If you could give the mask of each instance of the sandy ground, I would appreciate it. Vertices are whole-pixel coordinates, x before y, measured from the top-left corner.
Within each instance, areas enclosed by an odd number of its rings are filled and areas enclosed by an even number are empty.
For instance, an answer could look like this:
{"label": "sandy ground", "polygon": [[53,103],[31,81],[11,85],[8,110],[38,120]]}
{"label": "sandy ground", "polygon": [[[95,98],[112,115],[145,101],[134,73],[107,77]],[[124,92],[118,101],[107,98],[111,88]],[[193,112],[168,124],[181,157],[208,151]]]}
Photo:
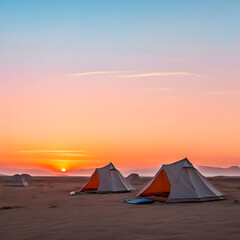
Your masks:
{"label": "sandy ground", "polygon": [[[78,177],[35,177],[32,186],[19,188],[5,186],[9,179],[8,177],[0,177],[0,240],[27,239],[32,240],[45,239],[60,239],[64,240],[71,239],[139,239],[185,239],[209,239],[240,240],[240,204],[234,204],[232,200],[236,199],[240,200],[240,178],[223,177],[211,178],[210,181],[220,190],[226,194],[228,200],[200,203],[190,203],[164,204],[158,203],[143,205],[129,205],[121,202],[125,199],[130,199],[135,197],[137,191],[130,193],[104,194],[89,194],[74,196],[70,196],[69,192],[73,190],[78,190],[87,179]],[[145,178],[144,183],[150,180]],[[143,186],[135,186],[139,189]]]}

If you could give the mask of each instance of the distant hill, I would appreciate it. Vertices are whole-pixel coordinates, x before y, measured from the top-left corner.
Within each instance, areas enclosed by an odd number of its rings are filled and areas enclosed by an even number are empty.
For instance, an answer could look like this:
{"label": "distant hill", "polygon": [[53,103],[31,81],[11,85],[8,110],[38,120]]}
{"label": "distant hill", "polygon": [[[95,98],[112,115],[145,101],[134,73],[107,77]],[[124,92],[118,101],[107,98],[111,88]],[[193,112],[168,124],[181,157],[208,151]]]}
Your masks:
{"label": "distant hill", "polygon": [[[124,176],[127,176],[132,173],[137,173],[141,176],[154,176],[159,169],[160,168],[156,167],[154,168],[136,169],[128,169],[130,170],[123,169],[119,169]],[[88,176],[92,175],[95,170],[95,169],[91,168],[89,169],[79,169],[74,171],[70,171],[72,172],[68,174],[75,175],[84,176]]]}
{"label": "distant hill", "polygon": [[[217,167],[201,166],[195,166],[199,171],[201,173],[205,176],[209,177],[212,176],[240,176],[240,167],[238,166],[233,166],[226,168]],[[157,167],[159,168],[145,169],[135,169],[124,171],[122,172],[126,174],[134,172],[138,173],[141,176],[154,176],[161,167]]]}
{"label": "distant hill", "polygon": [[[214,167],[204,166],[195,166],[203,175],[208,177],[213,176],[240,176],[240,167],[236,166],[234,166],[227,168]],[[135,169],[131,169],[125,170],[119,169],[124,176],[127,176],[132,173],[136,173],[140,175],[141,176],[154,176],[161,167],[160,165],[159,167],[151,168]],[[72,175],[86,176],[90,176],[94,171],[96,169],[79,169],[70,173]]]}
{"label": "distant hill", "polygon": [[50,172],[44,170],[32,169],[15,169],[1,168],[1,172],[0,176],[8,175],[23,174],[23,173],[28,174],[35,176],[50,176],[55,175]]}
{"label": "distant hill", "polygon": [[[240,167],[238,166],[233,166],[226,168],[217,167],[203,166],[198,166],[194,165],[203,175],[208,177],[215,176],[240,176]],[[6,169],[2,168],[0,169],[1,173],[0,176],[2,176],[26,173],[35,176],[67,176],[67,174],[65,173],[54,174],[50,172],[44,170],[30,169]],[[132,173],[136,173],[140,175],[141,176],[154,176],[161,167],[161,166],[152,168],[134,169],[119,169],[121,172],[125,177]],[[91,176],[95,169],[94,168],[90,168],[88,169],[79,169],[74,171],[68,172],[68,176]]]}
{"label": "distant hill", "polygon": [[[195,164],[195,169],[196,167],[199,171],[201,173],[205,176],[207,177],[214,176],[240,176],[240,167],[238,166],[233,166],[226,168],[217,167],[203,166],[196,166]],[[159,167],[142,169],[138,169],[122,170],[121,172],[125,175],[127,175],[133,173],[137,173],[141,176],[154,176],[158,171],[161,167],[161,166]]]}
{"label": "distant hill", "polygon": [[208,176],[240,176],[240,167],[238,166],[233,166],[226,168],[215,167],[203,166],[196,166],[196,167],[203,175]]}
{"label": "distant hill", "polygon": [[[137,173],[141,176],[154,176],[158,170],[159,169],[157,166],[156,168],[152,168],[138,169],[130,169],[128,170],[124,169],[119,169],[124,176],[127,176],[132,173]],[[79,169],[74,171],[70,171],[72,172],[68,174],[75,175],[84,176],[88,176],[92,175],[92,173],[96,170],[92,168],[90,169]]]}
{"label": "distant hill", "polygon": [[[199,171],[201,173],[205,176],[209,177],[212,176],[240,176],[240,167],[238,166],[233,166],[226,168],[217,167],[201,166],[195,166]],[[145,169],[138,169],[122,170],[123,175],[127,175],[131,173],[137,173],[141,176],[154,176],[161,167],[162,166],[158,167]]]}
{"label": "distant hill", "polygon": [[140,175],[141,176],[155,176],[155,175],[161,167],[161,166],[159,167],[152,168],[138,169],[133,169],[125,170],[121,170],[122,173],[126,176],[130,175],[132,173],[136,173]]}
{"label": "distant hill", "polygon": [[85,176],[89,176],[93,174],[91,173],[93,173],[95,169],[91,168],[89,169],[80,169],[72,171],[71,170],[71,175]]}

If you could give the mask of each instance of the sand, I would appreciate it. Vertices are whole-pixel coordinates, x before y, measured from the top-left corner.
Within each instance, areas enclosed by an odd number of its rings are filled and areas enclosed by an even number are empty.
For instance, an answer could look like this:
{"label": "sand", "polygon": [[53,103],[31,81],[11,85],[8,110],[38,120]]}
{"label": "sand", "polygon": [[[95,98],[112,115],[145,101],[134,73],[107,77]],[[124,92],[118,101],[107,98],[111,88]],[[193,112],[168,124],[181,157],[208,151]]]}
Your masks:
{"label": "sand", "polygon": [[[199,203],[189,203],[167,204],[158,203],[143,205],[129,205],[121,202],[125,199],[130,199],[135,197],[137,191],[129,193],[105,194],[89,194],[73,196],[68,195],[70,191],[78,190],[87,179],[79,177],[34,177],[32,186],[28,187],[6,187],[5,184],[9,181],[9,177],[0,177],[0,240],[15,240],[27,239],[32,240],[45,239],[60,239],[64,240],[71,239],[79,239],[83,240],[94,239],[136,239],[140,240],[147,239],[202,239],[220,239],[229,240],[233,239],[240,240],[240,204],[234,204],[232,200],[236,199],[240,200],[240,178],[222,177],[211,178],[210,181],[220,190],[226,194],[228,200]],[[150,179],[143,178],[143,185]],[[139,190],[142,186],[134,186]]]}

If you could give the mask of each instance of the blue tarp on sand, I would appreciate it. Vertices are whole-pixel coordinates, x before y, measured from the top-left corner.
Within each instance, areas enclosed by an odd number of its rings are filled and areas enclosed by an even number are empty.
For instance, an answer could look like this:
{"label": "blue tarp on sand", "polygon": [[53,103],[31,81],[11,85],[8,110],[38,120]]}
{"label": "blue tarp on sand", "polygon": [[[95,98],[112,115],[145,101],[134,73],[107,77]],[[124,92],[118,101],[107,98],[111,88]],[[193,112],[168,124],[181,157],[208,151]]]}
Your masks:
{"label": "blue tarp on sand", "polygon": [[141,198],[143,199],[137,199],[129,200],[125,200],[124,203],[133,204],[142,204],[153,203],[153,201],[145,198]]}

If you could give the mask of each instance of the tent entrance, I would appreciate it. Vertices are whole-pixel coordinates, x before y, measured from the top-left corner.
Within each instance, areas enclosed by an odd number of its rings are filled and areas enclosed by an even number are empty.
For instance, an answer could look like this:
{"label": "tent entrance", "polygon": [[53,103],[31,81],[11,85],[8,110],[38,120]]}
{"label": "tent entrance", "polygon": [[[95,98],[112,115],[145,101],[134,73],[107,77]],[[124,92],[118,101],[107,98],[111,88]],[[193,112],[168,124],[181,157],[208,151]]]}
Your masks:
{"label": "tent entrance", "polygon": [[158,175],[147,189],[142,193],[141,192],[141,196],[153,196],[166,197],[166,199],[169,195],[171,186],[167,175],[165,171],[166,170],[162,170]]}
{"label": "tent entrance", "polygon": [[96,170],[87,184],[81,191],[86,191],[97,190],[99,186],[100,182],[99,177],[97,172]]}

